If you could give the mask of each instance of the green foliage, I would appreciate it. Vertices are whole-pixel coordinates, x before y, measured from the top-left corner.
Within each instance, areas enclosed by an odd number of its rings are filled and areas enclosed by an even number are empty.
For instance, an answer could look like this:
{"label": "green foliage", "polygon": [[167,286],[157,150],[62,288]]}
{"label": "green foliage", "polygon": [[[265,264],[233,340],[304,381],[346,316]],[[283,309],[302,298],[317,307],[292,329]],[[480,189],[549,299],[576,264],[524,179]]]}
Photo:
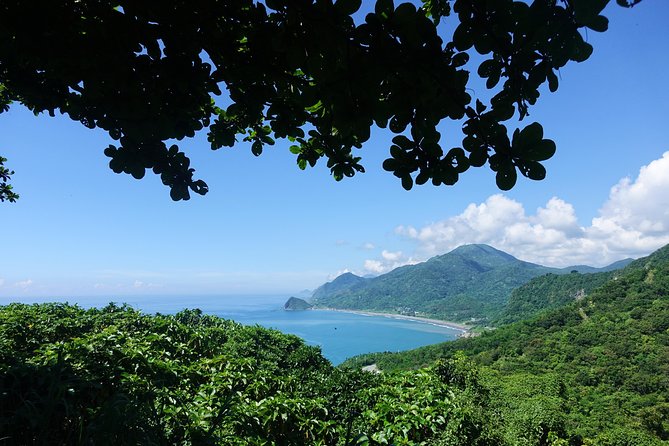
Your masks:
{"label": "green foliage", "polygon": [[[660,446],[669,441],[669,246],[646,258],[637,260],[587,296],[566,305],[470,338],[402,353],[364,355],[334,369],[316,348],[307,346],[298,338],[256,326],[247,327],[190,309],[174,315],[145,315],[126,306],[110,305],[104,308],[87,310],[64,304],[0,306],[0,431],[5,444],[62,445],[118,444],[195,445],[217,444],[236,445],[367,445],[590,446]],[[359,366],[376,363],[382,374],[363,373]]]}
{"label": "green foliage", "polygon": [[468,439],[467,445],[495,445],[494,436],[488,430],[491,426],[486,409],[482,408],[476,400],[474,389],[466,389],[470,392],[457,392],[442,379],[438,372],[428,369],[418,371],[388,376],[379,387],[369,389],[364,395],[369,405],[362,417],[371,428],[372,434],[368,436],[370,444],[387,444],[402,445],[425,444],[463,444],[463,439]]}
{"label": "green foliage", "polygon": [[[8,160],[5,158],[0,156],[0,202],[8,201],[10,202],[14,202],[20,197],[12,190],[12,186],[7,183],[11,180],[11,176],[15,173],[11,171],[4,166],[4,163]],[[0,83],[0,94],[2,94],[2,86]],[[0,101],[2,100],[0,97]]]}
{"label": "green foliage", "polygon": [[497,382],[496,392],[493,392],[493,403],[499,410],[503,420],[502,434],[509,444],[530,445],[567,445],[567,418],[570,408],[565,384],[557,375],[549,373],[541,376],[537,376],[530,374],[518,373],[500,380],[499,374],[492,374],[486,378]]}
{"label": "green foliage", "polygon": [[[459,351],[484,368],[482,372],[490,389],[491,404],[500,411],[502,435],[509,444],[632,445],[660,445],[669,442],[669,296],[669,245],[612,275],[606,283],[582,298],[553,310],[541,312],[530,319],[504,326],[476,337],[422,348],[407,352],[365,355],[348,361],[342,366],[355,367],[362,363],[375,363],[383,371],[421,367],[438,359],[457,357]],[[560,288],[572,279],[549,277],[549,289]],[[573,280],[582,280],[578,274],[569,274]]]}
{"label": "green foliage", "polygon": [[495,325],[500,325],[527,319],[542,311],[554,309],[586,297],[589,293],[614,277],[618,272],[607,272],[588,274],[580,274],[576,272],[569,274],[558,275],[552,273],[532,279],[527,283],[513,290],[507,304],[498,316],[491,322]]}
{"label": "green foliage", "polygon": [[[123,444],[215,444],[250,428],[248,424],[238,425],[241,415],[250,413],[259,401],[277,398],[281,404],[289,404],[297,396],[300,379],[331,367],[313,347],[307,347],[298,338],[255,327],[246,327],[193,311],[185,311],[173,316],[146,316],[126,307],[109,306],[100,310],[87,310],[65,305],[26,306],[16,304],[0,309],[0,351],[2,379],[0,430],[16,444],[96,444],[113,440]],[[315,426],[297,425],[293,436],[308,436]],[[264,432],[265,426],[256,426],[257,432]]]}
{"label": "green foliage", "polygon": [[[190,137],[207,128],[211,149],[234,146],[239,139],[249,143],[255,156],[279,139],[289,139],[299,167],[313,166],[323,157],[336,181],[365,171],[356,152],[369,139],[372,126],[390,129],[396,135],[383,168],[399,178],[404,188],[426,183],[453,185],[468,168],[489,164],[501,189],[511,189],[519,173],[536,181],[546,176],[542,162],[555,153],[555,143],[543,137],[543,127],[536,122],[514,131],[512,139],[504,122],[516,116],[522,121],[539,98],[541,86],[547,83],[550,91],[558,89],[558,71],[569,62],[584,62],[594,50],[584,38],[586,30],[605,31],[609,22],[600,14],[609,0],[534,0],[531,4],[521,1],[454,0],[425,0],[422,9],[410,3],[377,0],[375,9],[358,24],[352,18],[363,2],[356,0],[290,2],[285,0],[220,2],[216,0],[151,2],[93,0],[42,2],[37,8],[20,1],[3,2],[0,8],[0,112],[15,100],[36,113],[58,111],[90,128],[103,128],[116,142],[105,150],[111,170],[141,179],[149,168],[160,176],[174,200],[189,199],[190,193],[205,194],[209,186],[195,177],[189,159],[179,147],[166,142]],[[473,53],[483,56],[476,73],[486,81],[491,101],[471,100],[470,72],[465,67]],[[442,120],[461,121],[464,137],[459,147],[443,150],[455,142],[442,142],[437,127]],[[456,28],[451,39],[444,40],[436,25],[445,18]],[[639,1],[617,1],[629,6]]]}
{"label": "green foliage", "polygon": [[496,444],[483,442],[490,435],[484,427],[488,411],[477,387],[445,380],[442,372],[430,370],[380,376],[356,370],[334,369],[317,348],[306,346],[299,338],[259,327],[247,327],[190,309],[174,315],[147,316],[125,306],[110,305],[102,309],[87,310],[64,304],[23,305],[14,304],[0,308],[0,429],[3,444],[60,445],[122,444],[171,445],[277,445],[428,444],[450,438],[446,444]]}

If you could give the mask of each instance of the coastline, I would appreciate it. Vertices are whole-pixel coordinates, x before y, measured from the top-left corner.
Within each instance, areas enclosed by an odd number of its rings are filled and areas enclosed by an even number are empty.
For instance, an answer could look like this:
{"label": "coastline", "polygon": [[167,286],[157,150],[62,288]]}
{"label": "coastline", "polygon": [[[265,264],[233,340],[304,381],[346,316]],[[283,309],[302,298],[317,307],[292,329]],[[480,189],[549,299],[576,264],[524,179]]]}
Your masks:
{"label": "coastline", "polygon": [[447,328],[463,332],[458,336],[460,337],[467,336],[470,332],[471,327],[460,323],[416,316],[412,316],[392,313],[387,313],[359,310],[350,310],[325,307],[313,307],[314,310],[322,310],[333,311],[370,316],[378,316],[396,319],[420,322]]}

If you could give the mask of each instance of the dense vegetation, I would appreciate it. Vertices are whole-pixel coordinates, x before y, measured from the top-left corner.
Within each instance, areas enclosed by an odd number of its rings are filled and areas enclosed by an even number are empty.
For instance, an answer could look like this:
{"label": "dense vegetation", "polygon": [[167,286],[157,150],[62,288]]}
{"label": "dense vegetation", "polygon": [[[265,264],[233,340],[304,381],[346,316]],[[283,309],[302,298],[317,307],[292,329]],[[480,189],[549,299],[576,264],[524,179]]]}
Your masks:
{"label": "dense vegetation", "polygon": [[63,304],[26,305],[14,304],[0,308],[0,445],[209,445],[374,445],[378,444],[497,445],[486,393],[473,377],[473,372],[457,361],[445,362],[426,370],[379,375],[358,371],[335,369],[314,347],[306,346],[299,338],[259,327],[248,327],[190,310],[173,315],[147,316],[127,307],[110,306],[87,310]]}
{"label": "dense vegetation", "polygon": [[[520,310],[537,315],[470,338],[401,353],[362,355],[335,369],[319,352],[296,337],[260,327],[248,327],[189,309],[174,315],[146,315],[123,305],[87,310],[66,304],[12,305],[0,307],[0,445],[93,445],[98,444],[217,445],[405,445],[648,446],[669,444],[669,246],[646,258],[638,260],[612,275],[544,275],[513,294]],[[555,305],[577,285],[588,290],[607,277],[605,284],[555,309],[542,311],[532,292],[549,294],[544,306]],[[363,373],[359,366],[376,363],[384,374]]]}
{"label": "dense vegetation", "polygon": [[479,324],[484,324],[497,318],[506,305],[513,290],[534,278],[547,273],[564,274],[574,270],[598,270],[590,267],[551,268],[519,260],[508,254],[486,245],[476,244],[462,246],[446,254],[434,257],[423,263],[401,267],[375,278],[367,279],[347,273],[320,287],[314,293],[312,299],[314,305],[335,308],[416,314],[450,321],[469,322],[473,319]]}
{"label": "dense vegetation", "polygon": [[617,274],[615,271],[589,274],[581,274],[576,272],[564,275],[548,274],[534,279],[514,290],[511,294],[507,304],[498,316],[493,319],[492,323],[497,326],[527,319],[542,311],[554,309],[584,298],[595,289],[610,280]]}
{"label": "dense vegetation", "polygon": [[[372,363],[387,371],[414,368],[429,364],[440,358],[454,358],[461,352],[478,364],[497,390],[491,393],[501,411],[512,417],[521,409],[530,411],[542,408],[550,426],[571,444],[635,445],[650,444],[666,444],[669,439],[669,246],[646,258],[635,261],[602,286],[584,297],[552,311],[542,312],[534,318],[504,326],[477,337],[417,349],[409,352],[365,355],[350,360],[344,365],[355,366]],[[563,280],[548,276],[542,279],[559,283]]]}

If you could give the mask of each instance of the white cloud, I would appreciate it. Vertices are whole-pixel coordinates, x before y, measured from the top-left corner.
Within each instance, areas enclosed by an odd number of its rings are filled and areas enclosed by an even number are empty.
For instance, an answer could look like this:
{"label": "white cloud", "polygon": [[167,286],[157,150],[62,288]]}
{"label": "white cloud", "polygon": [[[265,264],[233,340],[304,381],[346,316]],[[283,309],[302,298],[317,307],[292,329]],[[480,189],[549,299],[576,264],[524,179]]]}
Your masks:
{"label": "white cloud", "polygon": [[450,250],[464,243],[489,243],[494,240],[499,241],[505,238],[506,233],[519,238],[518,243],[525,237],[526,227],[529,221],[521,204],[502,195],[498,194],[490,197],[483,203],[477,205],[472,203],[459,215],[419,228],[399,226],[395,232],[400,235],[416,240],[419,244],[421,257],[436,255]]}
{"label": "white cloud", "polygon": [[368,274],[372,274],[376,275],[385,273],[402,266],[419,263],[421,261],[413,257],[404,256],[401,251],[395,252],[391,252],[383,250],[380,259],[369,259],[365,260],[363,268],[365,269],[362,275]]}
{"label": "white cloud", "polygon": [[16,282],[14,285],[19,288],[24,289],[26,289],[33,285],[33,283],[34,283],[32,279],[27,279],[27,280]]}
{"label": "white cloud", "polygon": [[135,280],[132,286],[133,288],[138,289],[157,288],[161,288],[165,285],[160,284],[152,283],[151,282],[147,283],[144,282],[139,280]]}
{"label": "white cloud", "polygon": [[381,254],[382,258],[387,261],[394,262],[399,261],[402,257],[402,251],[392,252],[385,250],[383,250]]}
{"label": "white cloud", "polygon": [[610,249],[617,251],[625,251],[646,252],[667,243],[669,230],[669,152],[665,152],[663,157],[641,168],[639,175],[635,181],[625,178],[612,188],[608,200],[600,211],[600,217],[593,219],[592,230],[592,236],[601,239],[611,239]]}
{"label": "white cloud", "polygon": [[339,276],[343,274],[351,272],[350,270],[346,268],[347,269],[340,270],[333,274],[329,274],[327,277],[327,281],[329,282],[333,280]]}
{"label": "white cloud", "polygon": [[[611,189],[609,197],[589,226],[580,227],[573,206],[558,197],[554,197],[532,215],[527,214],[522,204],[501,194],[492,195],[483,203],[469,205],[461,214],[418,228],[410,226],[398,226],[395,233],[418,243],[417,256],[423,260],[431,256],[447,252],[463,244],[472,243],[485,243],[510,253],[521,259],[553,266],[565,266],[583,263],[602,266],[625,257],[636,257],[645,255],[669,242],[669,152],[665,152],[662,157],[641,168],[637,179],[624,178]],[[365,261],[365,268],[371,270],[384,270],[395,253],[383,251],[381,259]]]}
{"label": "white cloud", "polygon": [[582,230],[578,225],[577,218],[573,206],[556,197],[552,197],[548,202],[545,208],[538,208],[535,222],[540,223],[544,228],[553,229],[567,234],[573,236],[577,236],[582,235]]}
{"label": "white cloud", "polygon": [[382,262],[378,260],[373,260],[369,259],[371,260],[365,260],[364,265],[364,267],[365,271],[376,274],[381,274],[385,272],[386,272],[386,268],[384,266],[383,262]]}
{"label": "white cloud", "polygon": [[365,242],[361,247],[362,249],[367,250],[372,250],[376,248],[374,244],[370,242]]}

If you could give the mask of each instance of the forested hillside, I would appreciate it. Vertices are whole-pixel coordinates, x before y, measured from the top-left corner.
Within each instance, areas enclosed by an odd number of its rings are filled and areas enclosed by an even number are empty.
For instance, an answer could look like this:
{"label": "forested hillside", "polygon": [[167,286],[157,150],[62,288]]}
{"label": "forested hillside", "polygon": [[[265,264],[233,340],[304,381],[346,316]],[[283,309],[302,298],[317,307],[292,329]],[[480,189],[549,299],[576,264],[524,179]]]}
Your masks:
{"label": "forested hillside", "polygon": [[617,275],[616,271],[582,274],[577,272],[561,275],[550,273],[533,279],[512,291],[507,304],[501,312],[491,321],[493,325],[497,326],[527,319],[542,311],[554,309],[584,298],[595,289],[607,282]]}
{"label": "forested hillside", "polygon": [[434,257],[423,263],[401,267],[379,277],[354,282],[349,280],[342,286],[337,286],[337,280],[316,290],[312,299],[315,305],[334,308],[412,313],[455,321],[468,321],[472,318],[486,318],[499,311],[506,302],[511,291],[516,287],[539,275],[556,270],[521,261],[510,255],[486,245],[466,245],[446,254]]}
{"label": "forested hillside", "polygon": [[534,278],[548,273],[567,274],[572,270],[595,271],[605,270],[628,262],[623,261],[601,269],[583,266],[563,268],[551,268],[519,260],[509,254],[486,245],[474,244],[462,246],[446,254],[434,257],[422,263],[400,267],[386,274],[374,278],[366,279],[347,273],[320,287],[313,294],[312,301],[316,306],[345,309],[392,312],[432,317],[450,321],[469,322],[473,320],[480,325],[497,320],[506,305],[513,290]]}
{"label": "forested hillside", "polygon": [[569,444],[613,444],[617,445],[660,444],[669,440],[669,247],[665,247],[648,257],[634,262],[587,296],[554,310],[542,313],[532,319],[511,324],[486,333],[477,338],[470,338],[395,354],[366,355],[349,361],[347,366],[375,363],[384,371],[408,369],[430,364],[439,358],[453,358],[460,351],[480,366],[498,389],[494,394],[507,417],[514,417],[518,410],[534,410],[538,407],[550,408],[550,423],[556,423],[552,429],[571,439]]}

